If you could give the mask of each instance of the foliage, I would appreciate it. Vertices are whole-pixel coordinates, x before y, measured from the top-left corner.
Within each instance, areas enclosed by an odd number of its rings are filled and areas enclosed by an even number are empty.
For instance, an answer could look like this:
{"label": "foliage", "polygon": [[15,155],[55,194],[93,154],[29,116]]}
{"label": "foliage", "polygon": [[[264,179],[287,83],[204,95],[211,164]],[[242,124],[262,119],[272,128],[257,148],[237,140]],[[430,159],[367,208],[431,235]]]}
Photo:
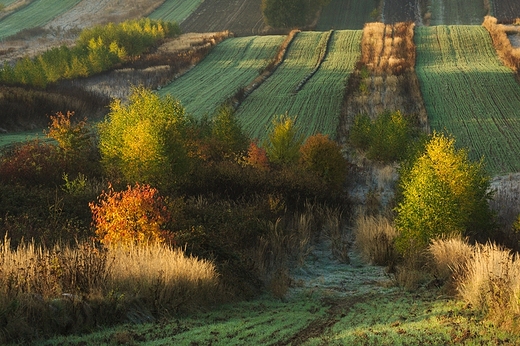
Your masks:
{"label": "foliage", "polygon": [[164,228],[170,217],[167,208],[167,203],[164,198],[160,196],[157,189],[152,188],[148,185],[141,185],[137,184],[133,187],[128,186],[127,191],[115,192],[111,186],[98,197],[98,203],[89,203],[92,214],[97,236],[104,245],[128,247],[135,245],[144,245],[157,242],[161,243],[171,240],[171,234]]}
{"label": "foliage", "polygon": [[335,187],[340,188],[346,180],[347,172],[347,162],[341,151],[341,147],[335,142],[331,140],[326,135],[319,134],[308,137],[304,144],[300,148],[300,162],[305,168],[317,174],[328,183]]}
{"label": "foliage", "polygon": [[400,186],[403,192],[403,198],[396,208],[395,224],[399,234],[396,244],[397,249],[405,255],[420,251],[428,245],[430,240],[445,236],[454,236],[471,235],[478,238],[489,236],[485,232],[489,231],[492,217],[488,204],[490,197],[488,190],[490,184],[489,177],[485,174],[482,161],[478,162],[471,162],[468,158],[467,150],[461,149],[455,149],[455,139],[435,132],[429,140],[422,155],[417,158],[408,172],[404,171],[401,175]]}
{"label": "foliage", "polygon": [[234,109],[228,105],[223,105],[218,109],[212,125],[212,136],[222,143],[222,149],[224,156],[237,155],[241,156],[246,151],[249,139],[247,137],[243,132],[241,127],[235,115]]}
{"label": "foliage", "polygon": [[387,111],[378,116],[375,120],[371,121],[367,115],[357,115],[351,128],[349,138],[352,145],[360,149],[365,150],[368,158],[377,161],[388,162],[397,161],[404,158],[408,150],[407,150],[412,140],[412,131],[410,123],[400,111],[391,112]]}
{"label": "foliage", "polygon": [[298,129],[296,128],[294,119],[285,114],[278,117],[278,119],[273,120],[273,127],[269,135],[269,141],[266,143],[265,148],[270,161],[271,162],[278,165],[287,165],[296,163],[300,156],[300,147],[303,141],[303,137],[298,134]]}
{"label": "foliage", "polygon": [[256,141],[251,141],[248,150],[247,154],[244,158],[244,163],[258,169],[263,170],[269,170],[269,161],[266,150],[258,145]]}
{"label": "foliage", "polygon": [[48,130],[46,133],[48,137],[54,139],[65,156],[69,156],[77,158],[91,150],[93,143],[93,135],[87,126],[86,118],[74,124],[71,122],[71,118],[75,113],[70,111],[65,115],[61,112],[56,113],[56,115],[50,117],[51,122]]}
{"label": "foliage", "polygon": [[18,61],[13,67],[5,63],[0,72],[0,81],[10,84],[22,84],[45,88],[48,84],[63,79],[70,79],[87,76],[111,69],[116,64],[137,57],[162,39],[180,34],[180,30],[176,24],[162,21],[153,21],[149,19],[141,19],[121,23],[116,25],[112,23],[83,30],[74,47],[70,48],[63,46],[51,49],[33,58],[26,57]]}
{"label": "foliage", "polygon": [[187,154],[185,131],[188,124],[188,120],[180,103],[171,97],[160,97],[153,92],[142,88],[134,88],[127,106],[118,99],[111,104],[111,110],[105,121],[99,125],[100,135],[99,143],[103,163],[109,174],[122,174],[123,180],[129,183],[136,182],[155,184],[166,187],[174,185],[183,179],[189,168],[189,162]]}

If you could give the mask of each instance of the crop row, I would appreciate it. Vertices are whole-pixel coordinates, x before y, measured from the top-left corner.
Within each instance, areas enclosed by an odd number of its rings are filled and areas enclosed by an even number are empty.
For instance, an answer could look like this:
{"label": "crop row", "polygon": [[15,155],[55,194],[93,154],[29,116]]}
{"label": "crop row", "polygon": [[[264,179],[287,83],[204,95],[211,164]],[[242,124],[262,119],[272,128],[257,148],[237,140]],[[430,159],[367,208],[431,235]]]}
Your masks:
{"label": "crop row", "polygon": [[417,61],[416,69],[429,118],[432,130],[446,131],[454,135],[460,145],[469,149],[470,157],[477,159],[484,157],[488,171],[492,173],[502,173],[520,170],[520,92],[520,88],[511,70],[502,65],[493,48],[488,32],[482,26],[440,26],[436,27],[416,27]]}
{"label": "crop row", "polygon": [[0,21],[0,41],[25,29],[31,28],[43,25],[75,6],[81,0],[36,0],[27,6],[6,17]]}
{"label": "crop row", "polygon": [[149,18],[154,19],[159,19],[167,21],[172,21],[180,23],[186,19],[191,13],[195,11],[198,6],[204,1],[202,0],[167,0],[153,12],[149,16]]}
{"label": "crop row", "polygon": [[213,113],[215,109],[240,88],[250,83],[269,62],[284,39],[284,36],[249,36],[251,37],[230,38],[217,45],[211,53],[201,62],[191,70],[160,90],[160,94],[169,94],[180,100],[188,112],[198,118]]}
{"label": "crop row", "polygon": [[484,1],[472,0],[444,0],[442,1],[433,1],[431,8],[431,25],[444,25],[481,24],[485,15],[487,14],[484,5]]}
{"label": "crop row", "polygon": [[339,30],[348,29],[359,30],[363,29],[364,24],[375,20],[374,15],[377,11],[379,0],[367,0],[363,1],[353,0],[331,0],[329,4],[325,6],[322,11],[317,26],[317,30],[322,31],[333,29]]}
{"label": "crop row", "polygon": [[304,136],[322,133],[335,137],[339,119],[339,114],[346,82],[360,54],[361,31],[345,31],[333,31],[328,54],[318,70],[299,92],[294,92],[295,86],[311,72],[320,54],[320,49],[309,49],[309,47],[319,47],[321,42],[326,42],[328,32],[303,32],[297,35],[289,48],[286,58],[272,76],[268,79],[243,102],[237,113],[238,118],[246,132],[253,138],[265,140],[274,118],[285,113],[296,118],[296,125]]}

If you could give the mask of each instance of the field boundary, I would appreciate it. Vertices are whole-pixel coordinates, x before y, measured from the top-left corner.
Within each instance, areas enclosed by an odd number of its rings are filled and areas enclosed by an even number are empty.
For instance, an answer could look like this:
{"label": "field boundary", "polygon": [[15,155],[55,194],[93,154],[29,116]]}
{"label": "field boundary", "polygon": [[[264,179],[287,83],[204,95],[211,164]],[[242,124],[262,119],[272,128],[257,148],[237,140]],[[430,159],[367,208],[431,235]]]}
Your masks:
{"label": "field boundary", "polygon": [[321,50],[320,56],[315,67],[305,78],[301,80],[295,89],[295,93],[300,91],[305,85],[315,74],[321,66],[327,55],[330,49],[330,44],[334,30],[330,30],[326,39],[326,42],[324,46]]}

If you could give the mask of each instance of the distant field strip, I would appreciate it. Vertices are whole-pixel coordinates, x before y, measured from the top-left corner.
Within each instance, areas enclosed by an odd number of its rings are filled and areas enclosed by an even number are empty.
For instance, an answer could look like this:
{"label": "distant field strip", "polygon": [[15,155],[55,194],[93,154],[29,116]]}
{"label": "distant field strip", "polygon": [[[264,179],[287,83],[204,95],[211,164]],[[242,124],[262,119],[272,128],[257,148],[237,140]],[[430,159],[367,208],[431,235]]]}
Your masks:
{"label": "distant field strip", "polygon": [[459,145],[469,149],[471,158],[476,160],[484,156],[488,171],[494,174],[520,171],[520,88],[511,70],[501,64],[492,45],[489,33],[482,26],[439,26],[435,27],[417,27],[415,37],[417,48],[417,58],[416,69],[432,129],[440,131],[446,130],[454,135]]}
{"label": "distant field strip", "polygon": [[290,46],[285,60],[277,69],[273,75],[269,78],[242,103],[238,110],[237,116],[247,134],[262,141],[266,138],[274,117],[287,113],[291,116],[296,116],[296,124],[305,136],[321,133],[335,137],[346,82],[360,56],[360,47],[362,31],[355,31],[346,30],[333,32],[328,52],[323,62],[318,70],[299,92],[295,92],[296,86],[314,69],[320,54],[320,45],[326,44],[328,32],[302,32],[297,35]]}
{"label": "distant field strip", "polygon": [[17,1],[18,0],[0,0],[0,5],[8,6]]}
{"label": "distant field strip", "polygon": [[13,13],[0,21],[0,40],[2,40],[9,36],[11,36],[25,29],[41,26],[75,6],[81,0],[36,0],[27,6]]}
{"label": "distant field strip", "polygon": [[486,13],[483,0],[431,0],[431,25],[479,25],[481,24]]}
{"label": "distant field strip", "polygon": [[167,0],[153,12],[149,16],[149,18],[154,19],[161,19],[167,21],[173,21],[179,23],[179,24],[183,21],[193,12],[197,9],[197,7],[205,0]]}
{"label": "distant field strip", "polygon": [[160,94],[170,94],[180,100],[188,112],[198,118],[206,114],[212,114],[219,105],[235,93],[237,89],[250,83],[275,55],[278,48],[286,36],[276,35],[278,36],[253,36],[227,39],[215,47],[213,51],[201,62],[190,71],[162,89]]}
{"label": "distant field strip", "polygon": [[332,29],[340,30],[347,29],[361,30],[366,22],[374,21],[370,14],[378,7],[378,0],[366,0],[362,1],[356,0],[331,0],[329,4],[323,9],[317,26],[317,31],[324,31]]}

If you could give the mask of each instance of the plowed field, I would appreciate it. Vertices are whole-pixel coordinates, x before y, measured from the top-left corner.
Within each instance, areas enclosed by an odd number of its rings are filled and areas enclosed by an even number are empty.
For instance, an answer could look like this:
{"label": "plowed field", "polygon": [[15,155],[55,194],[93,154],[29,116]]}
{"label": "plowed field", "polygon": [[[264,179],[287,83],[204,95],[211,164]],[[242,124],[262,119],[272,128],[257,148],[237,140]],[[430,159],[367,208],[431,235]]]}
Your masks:
{"label": "plowed field", "polygon": [[266,27],[264,23],[261,8],[261,0],[205,0],[181,25],[182,32],[209,32],[229,30],[239,36],[252,35],[261,34]]}
{"label": "plowed field", "polygon": [[492,15],[500,21],[509,21],[520,17],[520,0],[492,0]]}
{"label": "plowed field", "polygon": [[333,29],[338,30],[348,29],[361,30],[365,23],[373,21],[374,19],[371,14],[378,6],[378,0],[368,0],[364,1],[352,0],[331,0],[329,4],[323,9],[317,26],[317,30],[324,31]]}

